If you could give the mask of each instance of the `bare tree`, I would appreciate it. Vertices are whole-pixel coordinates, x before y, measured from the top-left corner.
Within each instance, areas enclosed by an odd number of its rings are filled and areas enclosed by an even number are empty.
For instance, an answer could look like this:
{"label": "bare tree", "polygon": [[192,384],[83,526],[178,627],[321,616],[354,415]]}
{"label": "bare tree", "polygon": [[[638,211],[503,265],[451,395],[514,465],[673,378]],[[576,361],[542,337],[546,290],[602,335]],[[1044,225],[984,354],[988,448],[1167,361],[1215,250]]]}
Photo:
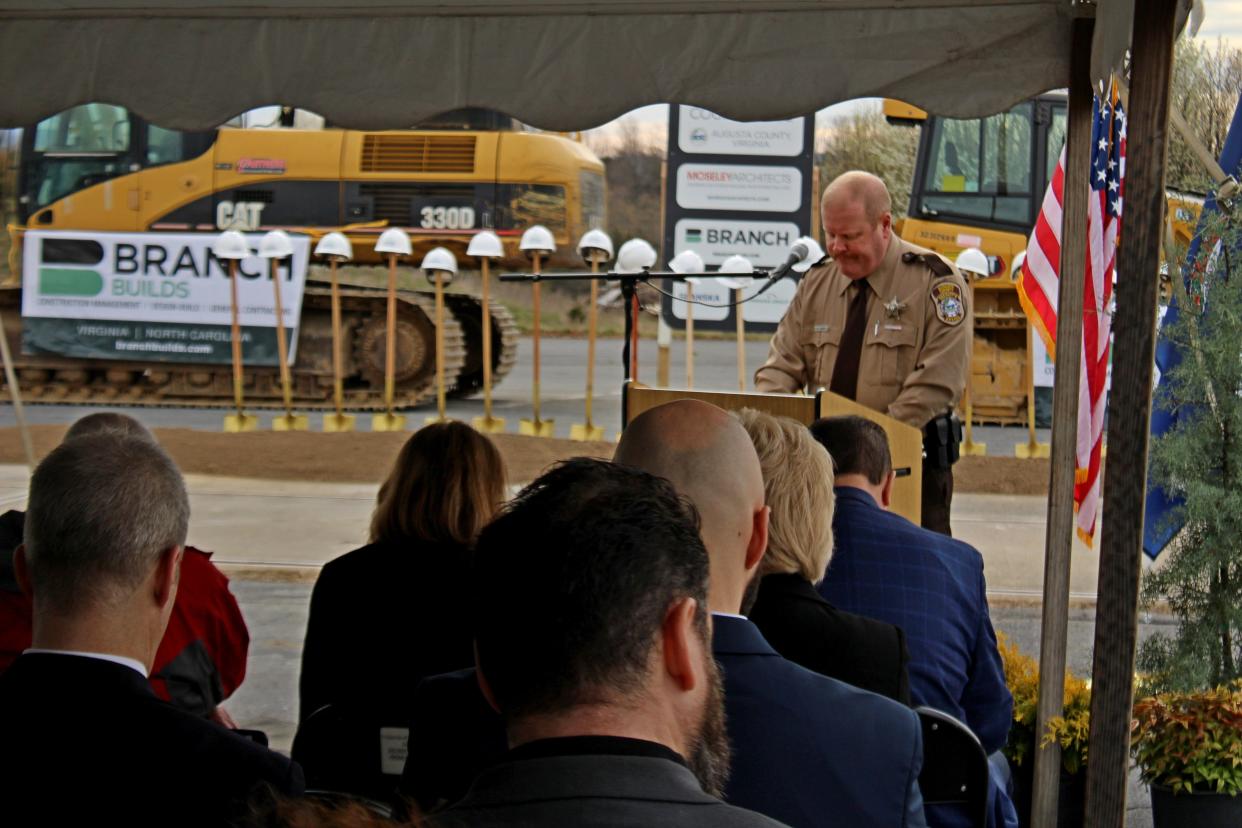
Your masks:
{"label": "bare tree", "polygon": [[855,169],[865,170],[878,176],[885,181],[892,196],[895,216],[904,216],[908,208],[920,128],[905,126],[895,126],[888,123],[878,104],[835,119],[823,133],[817,143],[822,149],[821,188],[843,172]]}
{"label": "bare tree", "polygon": [[[1175,53],[1171,105],[1177,109],[1214,157],[1219,157],[1242,89],[1242,50],[1230,46],[1219,38],[1215,44],[1184,37],[1178,42]],[[1172,130],[1166,178],[1169,188],[1204,193],[1211,185],[1210,177],[1177,131]]]}

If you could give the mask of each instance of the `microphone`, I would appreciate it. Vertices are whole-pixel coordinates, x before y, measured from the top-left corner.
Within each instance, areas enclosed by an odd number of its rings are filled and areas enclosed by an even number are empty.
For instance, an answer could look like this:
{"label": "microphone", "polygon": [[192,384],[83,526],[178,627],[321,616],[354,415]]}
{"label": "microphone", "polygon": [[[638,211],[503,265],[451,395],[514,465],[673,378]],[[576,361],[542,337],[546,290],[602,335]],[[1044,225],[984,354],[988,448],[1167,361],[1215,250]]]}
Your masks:
{"label": "microphone", "polygon": [[783,278],[787,277],[795,266],[807,258],[810,254],[808,246],[802,242],[797,242],[791,247],[787,260],[777,268],[770,273],[766,282],[757,292],[750,297],[752,299],[762,294]]}

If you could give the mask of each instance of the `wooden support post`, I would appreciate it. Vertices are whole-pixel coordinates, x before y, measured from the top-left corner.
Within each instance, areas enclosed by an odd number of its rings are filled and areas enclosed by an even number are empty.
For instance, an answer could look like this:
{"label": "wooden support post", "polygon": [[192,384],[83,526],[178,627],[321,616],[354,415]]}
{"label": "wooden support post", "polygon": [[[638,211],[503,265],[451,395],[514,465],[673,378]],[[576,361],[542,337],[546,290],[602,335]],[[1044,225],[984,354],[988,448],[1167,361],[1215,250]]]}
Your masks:
{"label": "wooden support post", "polygon": [[[1040,683],[1035,734],[1044,734],[1050,720],[1063,714],[1063,683],[1066,661],[1071,556],[1075,531],[1074,492],[1083,319],[1082,314],[1085,278],[1087,218],[1093,100],[1089,66],[1093,19],[1081,19],[1073,21],[1065,183],[1064,187],[1056,350],[1056,381],[1054,385],[1049,495],[1047,513],[1040,655]],[[1036,736],[1030,825],[1056,825],[1062,750],[1057,742],[1042,744],[1042,737]]]}
{"label": "wooden support post", "polygon": [[1122,233],[1116,268],[1119,275],[1114,331],[1114,356],[1107,437],[1110,457],[1105,473],[1095,637],[1085,824],[1090,828],[1121,828],[1125,819],[1139,588],[1152,390],[1159,261],[1165,203],[1164,184],[1175,16],[1179,5],[1168,0],[1135,0],[1131,48],[1133,69],[1128,117],[1126,198]]}

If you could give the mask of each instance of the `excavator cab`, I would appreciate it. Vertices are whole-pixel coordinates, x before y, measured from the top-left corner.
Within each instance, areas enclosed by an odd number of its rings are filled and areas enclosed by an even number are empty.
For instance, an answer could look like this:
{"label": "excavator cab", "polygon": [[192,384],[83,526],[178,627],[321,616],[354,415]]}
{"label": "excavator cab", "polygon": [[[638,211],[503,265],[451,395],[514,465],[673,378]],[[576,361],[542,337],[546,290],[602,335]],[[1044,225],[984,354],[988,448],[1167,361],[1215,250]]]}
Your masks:
{"label": "excavator cab", "polygon": [[1025,248],[1065,139],[1067,118],[1065,94],[1050,93],[1021,103],[1006,112],[980,119],[937,118],[897,102],[884,108],[891,123],[923,124],[907,216],[898,229],[904,240],[935,250],[952,260],[967,248],[979,248],[988,257],[988,273],[971,274],[974,304],[974,339],[969,383],[974,417],[980,422],[1021,423],[1026,420],[1032,340],[1011,274],[1011,264]]}
{"label": "excavator cab", "polygon": [[[33,226],[53,224],[54,213],[43,208],[96,184],[146,169],[187,160],[205,153],[215,140],[215,131],[181,132],[165,129],[149,123],[122,107],[104,103],[91,103],[77,106],[42,120],[34,128],[23,131],[21,150],[22,166],[18,218],[25,225],[34,217]],[[138,204],[118,204],[132,220],[114,229],[140,230]],[[115,193],[118,203],[131,197],[128,191]]]}

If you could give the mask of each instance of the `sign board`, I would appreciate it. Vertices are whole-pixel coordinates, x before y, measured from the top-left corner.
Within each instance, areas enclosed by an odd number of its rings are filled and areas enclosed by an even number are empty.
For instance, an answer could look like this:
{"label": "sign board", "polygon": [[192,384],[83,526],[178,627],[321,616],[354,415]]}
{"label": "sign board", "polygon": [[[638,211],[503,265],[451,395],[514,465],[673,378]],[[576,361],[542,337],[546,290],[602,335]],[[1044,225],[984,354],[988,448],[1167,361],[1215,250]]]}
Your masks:
{"label": "sign board", "polygon": [[698,163],[685,163],[677,168],[674,189],[677,204],[684,209],[786,213],[797,212],[802,202],[801,171],[794,167]]}
{"label": "sign board", "polygon": [[[22,314],[23,320],[22,347],[26,354],[48,354],[95,359],[226,364],[231,361],[231,294],[227,262],[215,259],[210,250],[215,234],[173,233],[116,233],[57,231],[28,231],[24,238]],[[244,362],[249,365],[278,366],[273,289],[269,261],[255,256],[261,235],[249,234],[251,256],[238,262],[238,299]],[[294,362],[309,253],[309,237],[292,235],[294,255],[277,266],[290,363]]]}
{"label": "sign board", "polygon": [[[799,237],[812,234],[813,117],[749,123],[730,120],[695,106],[673,106],[670,112],[668,149],[669,185],[665,200],[664,252],[666,261],[689,249],[699,254],[711,272],[732,255],[742,255],[758,268],[775,268],[786,261],[790,247]],[[755,300],[741,306],[742,317],[756,331],[774,331],[797,285],[786,278]],[[735,327],[735,309],[695,305],[694,323],[708,329],[731,330]],[[684,285],[674,283],[662,302],[662,315],[671,327],[682,329],[686,318]],[[695,301],[716,305],[732,302],[731,292],[710,280],[695,288]],[[757,292],[761,283],[757,282],[744,296]]]}
{"label": "sign board", "polygon": [[[742,289],[742,297],[745,301],[742,308],[744,322],[774,325],[779,322],[793,297],[797,284],[791,280],[785,279],[778,282],[761,295],[757,295],[765,282],[756,279],[752,285]],[[718,322],[730,318],[730,308],[721,306],[733,301],[733,290],[722,285],[713,278],[705,278],[693,287],[693,297],[696,302],[703,302],[707,305],[696,304],[693,312],[696,325],[700,322]],[[684,282],[674,282],[672,294],[679,300],[670,304],[673,318],[685,322],[688,306],[685,300],[689,294]]]}
{"label": "sign board", "polygon": [[798,118],[781,121],[748,123],[730,120],[705,109],[692,106],[680,106],[677,139],[679,151],[686,154],[750,155],[765,156],[796,157],[802,154],[805,145],[804,119]]}
{"label": "sign board", "polygon": [[803,234],[799,225],[793,222],[760,221],[747,219],[719,219],[699,217],[688,217],[677,221],[674,226],[674,250],[679,251],[690,249],[698,253],[708,267],[717,267],[732,255],[742,255],[758,267],[773,268],[785,262],[789,247]]}

